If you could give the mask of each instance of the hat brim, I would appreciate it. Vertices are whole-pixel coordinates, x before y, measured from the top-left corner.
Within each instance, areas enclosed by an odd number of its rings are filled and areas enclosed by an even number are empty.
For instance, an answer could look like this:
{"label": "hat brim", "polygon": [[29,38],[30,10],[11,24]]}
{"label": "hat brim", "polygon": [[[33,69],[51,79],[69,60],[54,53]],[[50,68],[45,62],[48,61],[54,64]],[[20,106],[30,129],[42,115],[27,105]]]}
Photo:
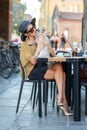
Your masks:
{"label": "hat brim", "polygon": [[31,20],[31,24],[35,26],[36,20],[36,18],[34,18]]}

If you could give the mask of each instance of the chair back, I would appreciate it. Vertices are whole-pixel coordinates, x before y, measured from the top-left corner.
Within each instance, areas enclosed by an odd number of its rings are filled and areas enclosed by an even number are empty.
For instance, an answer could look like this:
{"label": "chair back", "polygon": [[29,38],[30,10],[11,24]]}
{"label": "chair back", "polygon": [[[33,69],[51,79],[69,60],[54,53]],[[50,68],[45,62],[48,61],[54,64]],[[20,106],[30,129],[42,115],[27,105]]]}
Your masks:
{"label": "chair back", "polygon": [[87,62],[83,62],[85,63],[81,63],[80,70],[80,76],[81,80],[85,80],[87,83]]}
{"label": "chair back", "polygon": [[20,58],[19,60],[19,64],[21,68],[22,72],[22,78],[25,79],[25,73],[24,66],[23,68]]}

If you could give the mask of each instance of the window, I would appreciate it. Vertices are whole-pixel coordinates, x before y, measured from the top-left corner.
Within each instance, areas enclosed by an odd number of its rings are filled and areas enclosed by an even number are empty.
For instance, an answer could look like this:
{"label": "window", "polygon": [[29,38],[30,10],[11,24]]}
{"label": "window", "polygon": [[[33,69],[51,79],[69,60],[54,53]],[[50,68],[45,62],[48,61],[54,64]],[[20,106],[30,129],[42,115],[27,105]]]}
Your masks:
{"label": "window", "polygon": [[68,41],[69,36],[69,32],[68,29],[65,29],[64,34],[65,37]]}
{"label": "window", "polygon": [[71,5],[69,5],[69,11],[72,12],[73,10],[73,6]]}
{"label": "window", "polygon": [[75,12],[79,12],[79,6],[77,6],[79,5],[75,6]]}

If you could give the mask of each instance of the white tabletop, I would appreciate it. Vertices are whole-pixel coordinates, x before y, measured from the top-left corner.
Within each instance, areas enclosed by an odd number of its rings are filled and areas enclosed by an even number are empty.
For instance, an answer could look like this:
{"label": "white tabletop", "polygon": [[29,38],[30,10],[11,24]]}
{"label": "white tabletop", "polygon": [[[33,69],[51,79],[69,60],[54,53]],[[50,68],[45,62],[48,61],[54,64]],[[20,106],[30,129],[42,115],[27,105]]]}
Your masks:
{"label": "white tabletop", "polygon": [[61,62],[59,61],[63,62],[61,61],[66,62],[67,59],[83,59],[87,60],[87,57],[81,56],[70,57],[66,57],[62,56],[59,57],[55,56],[57,57],[52,57],[48,58],[48,62],[49,60],[50,62],[52,61],[56,61],[59,62],[57,61]]}

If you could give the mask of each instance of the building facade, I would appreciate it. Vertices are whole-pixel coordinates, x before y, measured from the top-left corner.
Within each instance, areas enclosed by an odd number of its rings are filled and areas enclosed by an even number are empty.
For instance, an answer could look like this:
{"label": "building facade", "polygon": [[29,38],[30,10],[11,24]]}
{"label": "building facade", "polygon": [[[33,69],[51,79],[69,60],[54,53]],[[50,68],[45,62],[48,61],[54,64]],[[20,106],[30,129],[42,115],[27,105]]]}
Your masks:
{"label": "building facade", "polygon": [[48,32],[55,34],[59,33],[57,34],[61,35],[59,34],[64,33],[69,36],[66,36],[72,41],[77,41],[81,40],[82,30],[82,25],[83,9],[83,0],[43,0],[41,10],[41,17],[40,24],[38,25],[42,26],[42,25],[46,28]]}
{"label": "building facade", "polygon": [[[60,31],[58,33],[62,33],[64,31],[67,36],[68,32],[70,35],[68,37],[72,40],[80,39],[81,38],[82,22],[82,17],[80,13],[83,13],[83,6],[84,0],[42,0],[41,13],[41,18],[39,24],[40,27],[44,26],[47,30],[48,32],[53,33],[57,33],[56,31]],[[0,37],[4,39],[10,40],[11,39],[12,27],[12,0],[0,0]],[[64,16],[66,12],[70,12],[71,14],[69,16],[71,15],[72,17],[72,12],[77,14],[78,12],[80,16],[73,15],[76,17],[80,17],[80,19],[76,20],[72,18],[73,19],[67,18],[65,20]],[[77,33],[79,37],[80,35],[80,38],[76,37]],[[74,36],[75,37],[71,39],[72,36]],[[87,22],[83,23],[86,24],[86,23]],[[86,39],[86,38],[87,37],[83,38]],[[55,10],[56,8],[56,12]],[[66,16],[68,17],[68,15]],[[86,32],[85,30],[84,32]],[[55,23],[57,24],[54,24]],[[76,33],[76,36],[75,34]]]}

